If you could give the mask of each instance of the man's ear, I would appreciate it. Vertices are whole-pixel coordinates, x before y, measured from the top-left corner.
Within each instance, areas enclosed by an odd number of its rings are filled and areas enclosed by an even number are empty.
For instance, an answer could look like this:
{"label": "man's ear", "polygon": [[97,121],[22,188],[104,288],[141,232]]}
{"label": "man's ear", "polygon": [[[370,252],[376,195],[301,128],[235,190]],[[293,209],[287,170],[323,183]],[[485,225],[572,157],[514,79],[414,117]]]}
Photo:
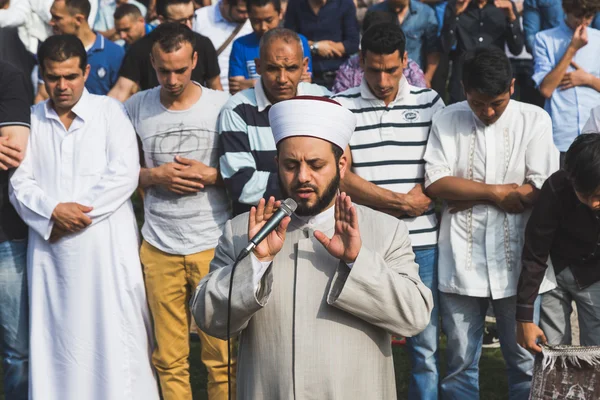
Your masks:
{"label": "man's ear", "polygon": [[514,77],[511,81],[510,87],[509,92],[510,90],[510,97],[511,95],[511,98],[514,93],[514,89],[515,79]]}
{"label": "man's ear", "polygon": [[83,71],[84,73],[84,81],[88,81],[86,80],[88,79],[91,68],[89,64],[87,64],[85,70]]}
{"label": "man's ear", "polygon": [[340,179],[343,180],[348,166],[348,160],[345,154],[345,152],[340,158],[338,164],[340,172]]}

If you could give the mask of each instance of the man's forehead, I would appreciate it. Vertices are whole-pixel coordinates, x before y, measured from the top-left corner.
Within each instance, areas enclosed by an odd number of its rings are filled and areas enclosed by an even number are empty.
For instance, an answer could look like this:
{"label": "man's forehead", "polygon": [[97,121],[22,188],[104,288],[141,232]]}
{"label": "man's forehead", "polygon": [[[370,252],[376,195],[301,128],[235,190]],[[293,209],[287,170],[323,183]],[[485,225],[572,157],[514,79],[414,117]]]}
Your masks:
{"label": "man's forehead", "polygon": [[167,5],[165,9],[167,13],[167,17],[172,18],[186,17],[193,16],[194,12],[193,2],[189,3],[183,3],[173,4]]}
{"label": "man's forehead", "polygon": [[471,91],[466,93],[469,100],[487,104],[489,104],[506,100],[507,97],[511,97],[509,91],[508,91],[497,96],[493,96],[477,92],[478,91]]}
{"label": "man's forehead", "polygon": [[163,50],[158,42],[154,43],[152,47],[152,54],[155,61],[174,62],[185,59],[187,61],[193,56],[194,50],[189,42],[182,41],[174,51],[167,52]]}
{"label": "man's forehead", "polygon": [[285,139],[279,143],[280,157],[288,159],[302,159],[306,160],[321,159],[327,159],[333,154],[332,149],[332,144],[326,140],[309,136],[293,136]]}
{"label": "man's forehead", "polygon": [[54,74],[68,75],[76,73],[81,73],[83,72],[80,67],[80,61],[79,57],[71,57],[63,61],[56,61],[48,59],[44,59],[44,68],[48,73],[52,72]]}

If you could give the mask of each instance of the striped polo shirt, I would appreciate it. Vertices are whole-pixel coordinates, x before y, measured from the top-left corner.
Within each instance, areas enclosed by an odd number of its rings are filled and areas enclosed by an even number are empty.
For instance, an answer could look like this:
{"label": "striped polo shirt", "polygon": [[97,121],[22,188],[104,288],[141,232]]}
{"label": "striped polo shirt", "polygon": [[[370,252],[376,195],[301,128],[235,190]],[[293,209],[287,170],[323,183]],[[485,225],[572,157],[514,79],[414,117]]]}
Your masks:
{"label": "striped polo shirt", "polygon": [[[334,99],[354,113],[357,119],[357,126],[349,144],[352,157],[352,171],[364,179],[381,187],[397,193],[407,193],[417,184],[424,182],[424,156],[433,116],[436,112],[444,107],[444,103],[435,91],[411,86],[402,76],[397,97],[387,106],[372,93],[364,79],[361,85],[336,95]],[[409,230],[413,248],[417,249],[431,247],[437,243],[438,222],[433,206],[420,217],[403,217]]]}
{"label": "striped polo shirt", "polygon": [[[262,86],[261,80],[258,80],[254,88],[244,90],[231,97],[222,110],[220,115],[219,128],[221,149],[220,164],[221,174],[232,201],[233,212],[234,216],[246,212],[262,198],[273,196],[280,198],[277,166],[275,162],[276,148],[272,132],[269,124],[268,113],[271,103],[268,99]],[[301,82],[298,86],[297,95],[329,96],[330,92],[325,88],[319,85]]]}

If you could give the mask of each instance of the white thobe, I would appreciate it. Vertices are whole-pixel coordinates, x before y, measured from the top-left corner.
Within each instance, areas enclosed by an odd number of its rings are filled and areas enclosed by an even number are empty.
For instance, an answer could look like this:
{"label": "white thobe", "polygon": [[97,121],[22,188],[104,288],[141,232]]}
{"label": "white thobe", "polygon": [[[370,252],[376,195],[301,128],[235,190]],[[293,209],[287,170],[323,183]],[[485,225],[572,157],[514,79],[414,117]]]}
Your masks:
{"label": "white thobe", "polygon": [[[135,133],[122,105],[109,97],[92,95],[86,91],[72,110],[76,117],[67,131],[48,101],[32,107],[31,135],[26,156],[10,180],[10,199],[19,214],[30,227],[27,265],[30,297],[30,391],[32,399],[57,400],[132,400],[158,400],[158,390],[151,364],[151,332],[142,272],[138,255],[139,241],[135,219],[129,198],[136,188],[139,174],[139,160]],[[52,244],[48,241],[55,222],[50,217],[57,203],[74,202],[93,207],[90,216],[93,224],[78,233],[69,235]]]}
{"label": "white thobe", "polygon": [[[547,177],[559,169],[559,154],[553,142],[551,119],[545,111],[538,107],[511,100],[501,117],[492,125],[486,126],[474,115],[466,101],[444,108],[434,118],[425,157],[425,187],[442,178],[452,176],[490,184],[530,184],[540,190]],[[469,209],[451,215],[446,205],[443,210],[439,239],[438,288],[443,292],[478,297],[490,297],[498,299],[516,295],[517,285],[521,269],[521,255],[524,239],[524,232],[531,210],[518,214],[509,214],[494,206],[488,205],[477,205]],[[545,290],[553,288],[552,282],[547,280]],[[549,270],[547,277],[553,281],[553,273]]]}

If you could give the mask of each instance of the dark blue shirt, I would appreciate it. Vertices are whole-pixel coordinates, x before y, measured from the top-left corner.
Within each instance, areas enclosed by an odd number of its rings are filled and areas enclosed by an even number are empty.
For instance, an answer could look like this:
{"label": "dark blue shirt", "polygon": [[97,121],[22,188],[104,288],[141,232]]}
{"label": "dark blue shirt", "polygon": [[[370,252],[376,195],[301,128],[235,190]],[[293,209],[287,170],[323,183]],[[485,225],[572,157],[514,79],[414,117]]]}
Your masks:
{"label": "dark blue shirt", "polygon": [[356,8],[352,0],[328,0],[316,16],[307,0],[289,0],[285,18],[285,27],[303,35],[309,40],[314,42],[325,40],[343,43],[345,50],[345,55],[340,58],[326,59],[317,55],[313,55],[313,71],[316,73],[328,71],[335,71],[353,54],[358,51],[359,43],[359,29],[356,14]]}
{"label": "dark blue shirt", "polygon": [[[246,79],[256,79],[260,76],[256,68],[255,59],[259,58],[260,48],[259,49],[260,39],[254,32],[234,40],[229,61],[229,77],[243,76]],[[304,57],[308,57],[308,72],[312,72],[312,66],[310,48],[307,40],[303,35],[299,35],[302,42]]]}
{"label": "dark blue shirt", "polygon": [[105,38],[100,34],[96,32],[96,39],[91,48],[87,51],[88,63],[91,67],[89,76],[85,84],[85,86],[90,93],[100,95],[106,95],[116,82],[118,78],[118,74],[121,63],[124,56],[124,51],[122,47]]}
{"label": "dark blue shirt", "polygon": [[[425,56],[430,53],[439,52],[438,39],[438,20],[436,16],[436,12],[429,6],[419,1],[411,0],[409,4],[409,9],[401,25],[400,25],[406,37],[406,50],[408,54],[408,58],[413,60],[418,63],[422,70],[426,70],[426,61]],[[376,4],[369,8],[369,11],[382,11],[396,14],[390,7],[387,1]]]}

